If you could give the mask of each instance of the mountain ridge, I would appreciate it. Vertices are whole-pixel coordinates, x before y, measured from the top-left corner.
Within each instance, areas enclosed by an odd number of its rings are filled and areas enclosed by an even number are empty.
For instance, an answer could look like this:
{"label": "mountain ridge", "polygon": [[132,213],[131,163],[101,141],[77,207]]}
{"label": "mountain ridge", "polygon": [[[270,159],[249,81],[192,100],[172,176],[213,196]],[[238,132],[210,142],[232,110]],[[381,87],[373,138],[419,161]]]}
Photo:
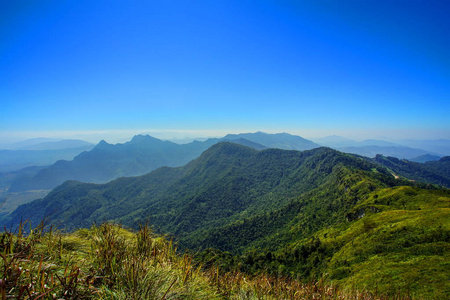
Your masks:
{"label": "mountain ridge", "polygon": [[397,175],[402,176],[410,180],[420,181],[443,186],[450,188],[450,156],[443,157],[436,161],[429,161],[424,163],[420,163],[407,160],[403,160],[393,157],[377,155],[371,160],[386,167]]}
{"label": "mountain ridge", "polygon": [[[127,178],[120,178],[105,184],[86,184],[69,181],[53,190],[45,199],[52,199],[59,193],[68,187],[76,187],[76,191],[67,196],[78,195],[75,199],[80,199],[88,195],[91,189],[102,191],[109,188],[131,184],[129,193],[122,194],[122,202],[129,198],[135,204],[137,200],[132,197],[140,194],[145,195],[143,199],[148,199],[146,211],[154,210],[155,203],[160,203],[165,209],[159,207],[160,215],[154,215],[153,219],[165,219],[163,227],[171,226],[176,223],[178,228],[182,227],[180,219],[176,222],[166,218],[167,212],[174,207],[171,203],[176,203],[181,196],[193,207],[201,207],[202,199],[209,199],[208,193],[217,194],[217,188],[222,189],[220,199],[231,205],[237,206],[237,210],[244,206],[248,209],[258,211],[271,209],[282,206],[297,195],[318,187],[330,175],[337,164],[344,163],[351,166],[356,165],[363,167],[368,171],[378,167],[365,159],[355,157],[327,148],[318,148],[301,152],[293,150],[270,149],[258,151],[248,147],[228,142],[222,142],[213,145],[200,156],[183,167],[173,168],[163,167],[143,176]],[[110,205],[117,205],[117,194],[108,193],[103,195],[100,202]],[[394,180],[387,170],[379,169],[377,174],[381,174],[390,180]],[[41,215],[37,214],[37,210],[33,209],[33,217],[38,219],[50,216],[45,214]],[[273,195],[278,195],[276,199],[284,199],[281,204],[270,200]],[[81,205],[75,205],[73,208],[90,211]],[[176,185],[163,193],[162,189],[172,184]],[[265,205],[258,204],[253,208],[252,204],[256,199]],[[145,191],[150,183],[151,189],[146,192],[138,192],[140,188]],[[125,207],[117,211],[123,217]],[[252,190],[251,186],[258,187],[256,195]],[[82,190],[86,190],[87,194],[77,194]],[[191,196],[187,196],[186,190],[190,190]],[[170,195],[175,202],[168,201]],[[185,215],[189,215],[187,206]],[[153,195],[159,196],[152,200]],[[96,201],[90,201],[91,206]],[[205,193],[204,189],[211,191]],[[133,203],[133,209],[137,210]],[[99,214],[96,218],[102,218]],[[219,214],[227,213],[223,211]]]}
{"label": "mountain ridge", "polygon": [[[186,144],[177,144],[169,141],[165,141],[146,135],[136,135],[128,142],[121,144],[110,144],[103,140],[93,147],[91,151],[81,153],[70,161],[59,161],[31,177],[25,178],[12,182],[10,192],[38,189],[51,189],[67,180],[76,180],[85,182],[102,183],[124,176],[135,176],[142,175],[162,166],[180,166],[185,164],[197,157],[210,146],[221,141],[228,141],[249,146],[259,150],[265,149],[269,146],[257,142],[262,135],[266,144],[279,136],[263,133],[247,133],[246,137],[255,137],[249,140],[239,135],[226,137],[219,139],[209,139],[202,142],[196,141]],[[303,138],[286,134],[297,144],[285,144],[284,146],[292,148],[299,147],[298,140],[310,144]]]}

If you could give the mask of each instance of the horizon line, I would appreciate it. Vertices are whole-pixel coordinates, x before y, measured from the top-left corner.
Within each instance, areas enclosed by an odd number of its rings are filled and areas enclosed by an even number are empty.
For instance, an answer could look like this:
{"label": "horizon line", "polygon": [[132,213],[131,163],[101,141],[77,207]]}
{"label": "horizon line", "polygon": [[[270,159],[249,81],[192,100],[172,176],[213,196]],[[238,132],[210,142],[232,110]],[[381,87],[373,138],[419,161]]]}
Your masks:
{"label": "horizon line", "polygon": [[133,136],[141,134],[147,135],[164,140],[179,140],[213,138],[223,137],[228,134],[250,133],[261,132],[270,134],[283,133],[300,136],[307,139],[318,139],[333,136],[337,136],[358,141],[370,139],[387,140],[403,140],[407,139],[418,140],[429,140],[450,139],[450,130],[415,129],[334,129],[287,129],[282,129],[176,129],[105,129],[79,130],[17,131],[0,131],[0,138],[1,144],[8,144],[36,138],[46,138],[79,139],[91,142],[97,142],[104,140],[110,143],[124,142],[130,140]]}

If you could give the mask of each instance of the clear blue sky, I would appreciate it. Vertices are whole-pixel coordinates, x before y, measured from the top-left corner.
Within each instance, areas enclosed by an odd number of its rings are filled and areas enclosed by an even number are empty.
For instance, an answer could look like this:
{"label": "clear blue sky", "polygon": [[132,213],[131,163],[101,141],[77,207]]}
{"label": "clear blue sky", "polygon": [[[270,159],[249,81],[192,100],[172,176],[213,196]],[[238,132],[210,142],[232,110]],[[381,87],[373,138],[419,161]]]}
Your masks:
{"label": "clear blue sky", "polygon": [[90,1],[25,1],[0,1],[0,139],[23,133],[41,135],[52,131],[71,132],[150,129],[157,130],[261,131],[312,132],[328,134],[348,132],[411,133],[417,132],[417,137],[450,138],[450,1],[311,1],[164,1]]}

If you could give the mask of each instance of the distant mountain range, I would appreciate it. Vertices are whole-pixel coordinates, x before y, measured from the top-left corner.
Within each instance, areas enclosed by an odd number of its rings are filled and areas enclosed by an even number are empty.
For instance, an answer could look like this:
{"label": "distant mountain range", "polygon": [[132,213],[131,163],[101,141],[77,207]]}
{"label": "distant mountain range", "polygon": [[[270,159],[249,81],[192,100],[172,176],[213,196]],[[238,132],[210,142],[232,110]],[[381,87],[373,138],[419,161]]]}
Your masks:
{"label": "distant mountain range", "polygon": [[424,163],[432,161],[438,161],[441,157],[436,155],[426,154],[413,158],[412,159],[408,159],[413,162]]}
{"label": "distant mountain range", "polygon": [[6,172],[10,172],[33,166],[43,166],[50,165],[59,160],[72,160],[76,156],[84,151],[90,151],[95,145],[87,145],[81,147],[52,150],[0,150],[0,173]]}
{"label": "distant mountain range", "polygon": [[450,140],[401,140],[394,142],[390,142],[382,140],[375,140],[371,139],[362,141],[360,142],[342,137],[334,135],[322,138],[311,139],[320,145],[330,147],[339,151],[361,155],[373,158],[378,154],[395,157],[402,159],[408,159],[414,161],[426,162],[427,161],[436,160],[443,156],[450,156]]}
{"label": "distant mountain range", "polygon": [[33,166],[41,166],[50,165],[59,160],[71,160],[77,155],[84,151],[90,151],[95,145],[85,141],[72,139],[63,139],[35,138],[12,144],[4,145],[0,150],[0,173],[5,172],[10,172]]}
{"label": "distant mountain range", "polygon": [[204,151],[214,144],[221,141],[230,141],[260,150],[268,148],[279,148],[284,149],[307,150],[320,146],[303,138],[284,133],[272,134],[259,132],[234,135],[228,135],[220,139],[209,139],[202,142],[196,141],[186,144],[179,144],[154,138],[147,135],[137,135],[130,142],[113,145],[102,141],[90,151],[82,153],[70,161],[61,160],[31,176],[20,176],[16,174],[17,180],[13,178],[9,191],[14,192],[29,190],[51,189],[67,180],[75,180],[94,183],[103,183],[121,177],[138,176],[149,172],[163,166],[168,166],[172,167],[181,166],[196,158]]}
{"label": "distant mountain range", "polygon": [[13,144],[3,145],[2,149],[13,150],[60,150],[65,149],[86,147],[91,146],[93,148],[94,144],[81,140],[75,139],[62,139],[40,138],[30,139],[20,142],[15,143]]}
{"label": "distant mountain range", "polygon": [[48,167],[37,172],[34,176],[27,178],[21,178],[11,184],[10,191],[12,192],[28,190],[45,189],[51,189],[67,180],[77,180],[85,182],[94,182],[99,183],[109,181],[119,177],[142,175],[162,166],[180,166],[188,162],[199,155],[213,143],[203,142],[195,142],[184,145],[180,145],[170,142],[164,141],[148,136],[139,135],[134,137],[132,140],[126,143],[113,145],[103,141],[99,142],[92,150],[80,154],[71,161],[61,160]]}
{"label": "distant mountain range", "polygon": [[[72,160],[61,160],[43,169],[35,169],[34,175],[29,169],[25,172],[10,172],[0,175],[0,188],[8,188],[10,192],[17,192],[29,190],[48,190],[53,188],[67,180],[75,180],[84,182],[99,183],[107,182],[116,178],[142,175],[163,166],[181,166],[196,158],[213,144],[223,141],[230,141],[260,150],[268,148],[274,148],[303,151],[320,147],[318,144],[298,136],[285,133],[271,134],[257,132],[255,133],[229,134],[222,138],[208,139],[202,142],[196,141],[185,144],[178,144],[142,135],[135,136],[130,142],[113,145],[102,141],[91,150],[80,154]],[[393,143],[379,140],[369,140],[358,142],[336,136],[315,140],[330,145],[356,144],[358,146],[334,147],[340,151],[371,157],[381,154],[388,157],[406,158],[425,162],[431,160],[436,160],[441,157],[424,150],[400,146]],[[38,149],[49,147],[75,146],[86,142],[76,140],[48,141],[38,139],[15,145],[17,146]],[[0,163],[2,155],[7,158],[3,161],[13,161],[11,155],[20,153],[28,158],[51,151],[62,151],[72,153],[78,153],[83,149],[74,148],[61,150],[25,150],[10,152],[8,150],[0,151]],[[20,155],[16,162],[23,161]],[[445,145],[444,141],[440,141],[440,146]],[[33,165],[42,165],[42,162]],[[7,180],[1,179],[6,176]],[[28,166],[31,162],[24,165]]]}
{"label": "distant mountain range", "polygon": [[232,141],[238,138],[242,138],[259,144],[263,145],[268,148],[275,148],[287,150],[297,150],[301,151],[305,150],[309,150],[320,147],[322,146],[309,140],[303,138],[299,136],[293,135],[287,133],[269,134],[261,132],[255,132],[257,133],[252,133],[230,134],[225,136],[222,140],[228,140]]}
{"label": "distant mountain range", "polygon": [[440,139],[436,140],[400,140],[396,143],[406,146],[410,147],[423,149],[430,152],[437,153],[442,156],[450,156],[450,140],[443,139]]}
{"label": "distant mountain range", "polygon": [[424,150],[420,149],[411,148],[403,146],[381,146],[374,145],[370,146],[363,146],[341,147],[335,149],[343,152],[356,154],[372,158],[379,154],[383,154],[381,155],[396,157],[402,159],[415,159],[420,156],[429,155],[438,156],[434,154]]}

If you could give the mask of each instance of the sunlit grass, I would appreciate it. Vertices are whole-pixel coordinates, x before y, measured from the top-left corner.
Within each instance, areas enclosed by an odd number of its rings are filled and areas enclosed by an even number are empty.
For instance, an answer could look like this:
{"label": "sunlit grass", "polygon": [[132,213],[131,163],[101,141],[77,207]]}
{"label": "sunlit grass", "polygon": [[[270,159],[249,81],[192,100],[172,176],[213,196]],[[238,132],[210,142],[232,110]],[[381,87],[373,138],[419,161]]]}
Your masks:
{"label": "sunlit grass", "polygon": [[0,292],[2,300],[10,298],[21,299],[382,299],[365,292],[343,291],[322,282],[305,284],[298,280],[281,276],[270,276],[262,274],[249,276],[241,272],[223,272],[214,266],[207,268],[194,262],[191,256],[178,254],[172,242],[154,234],[148,226],[142,226],[138,232],[132,232],[116,225],[106,223],[89,229],[82,229],[70,234],[66,234],[52,230],[44,231],[42,224],[35,229],[26,231],[22,224],[15,233],[3,232],[0,236],[0,269],[1,273]]}

